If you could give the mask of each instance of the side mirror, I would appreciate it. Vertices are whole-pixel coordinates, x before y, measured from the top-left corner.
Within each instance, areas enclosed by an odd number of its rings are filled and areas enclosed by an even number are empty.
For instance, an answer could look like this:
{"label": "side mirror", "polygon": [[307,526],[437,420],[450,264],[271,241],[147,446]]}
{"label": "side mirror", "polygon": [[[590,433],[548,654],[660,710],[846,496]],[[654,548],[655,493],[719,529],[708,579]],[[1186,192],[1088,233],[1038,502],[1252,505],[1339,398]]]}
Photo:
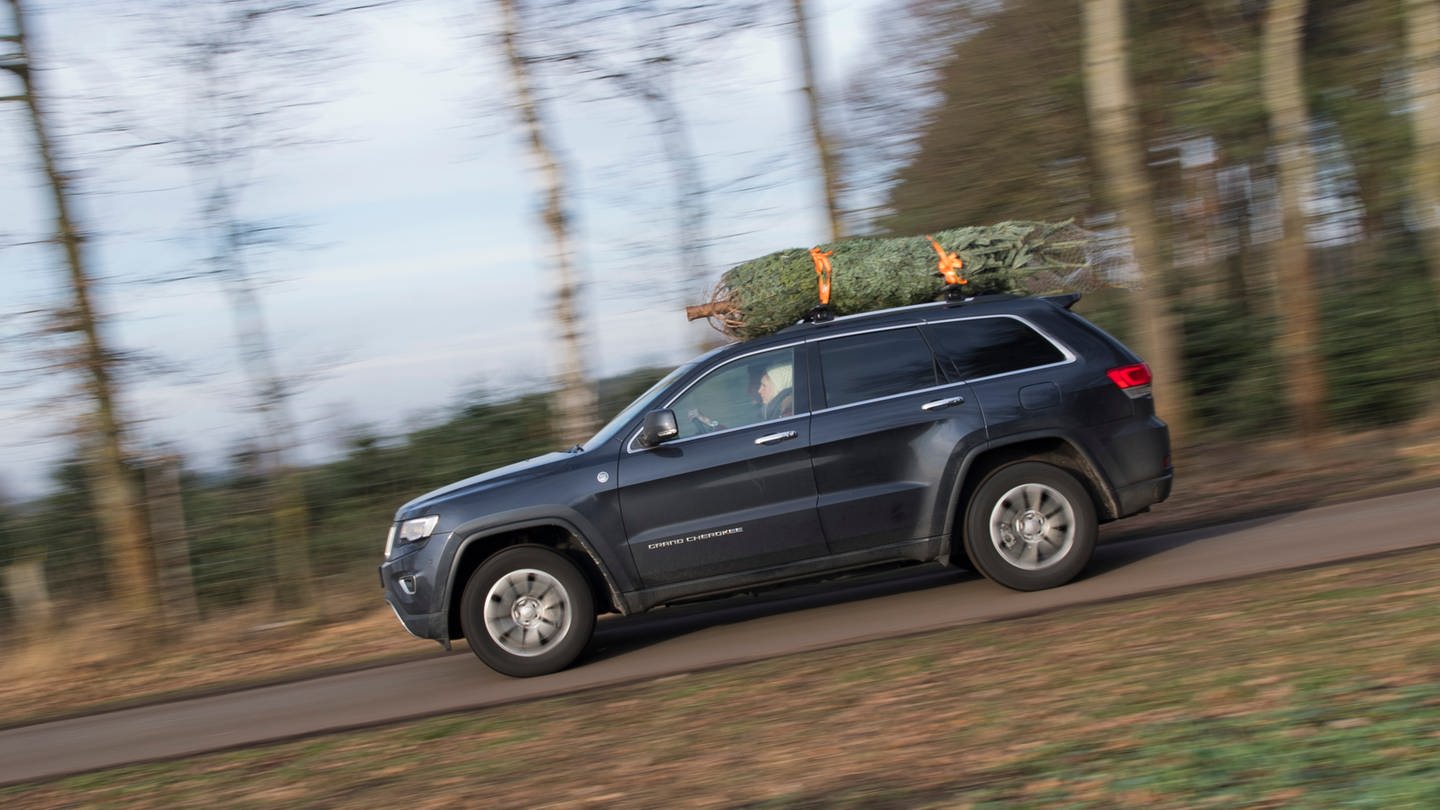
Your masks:
{"label": "side mirror", "polygon": [[678,425],[674,411],[667,409],[661,409],[648,412],[644,418],[640,439],[643,446],[653,447],[679,436]]}

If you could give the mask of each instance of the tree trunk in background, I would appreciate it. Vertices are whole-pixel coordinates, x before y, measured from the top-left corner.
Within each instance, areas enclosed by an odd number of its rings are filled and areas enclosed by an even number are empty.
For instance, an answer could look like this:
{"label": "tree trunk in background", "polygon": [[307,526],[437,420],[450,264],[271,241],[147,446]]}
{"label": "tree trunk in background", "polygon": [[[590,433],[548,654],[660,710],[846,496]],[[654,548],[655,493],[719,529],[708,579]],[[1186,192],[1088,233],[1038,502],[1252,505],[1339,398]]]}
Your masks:
{"label": "tree trunk in background", "polygon": [[273,561],[276,571],[270,582],[273,603],[280,608],[307,610],[315,605],[314,573],[310,562],[309,513],[303,482],[291,459],[301,443],[290,408],[291,392],[277,366],[259,295],[247,266],[239,217],[231,194],[218,179],[205,214],[210,225],[220,231],[217,266],[234,318],[244,371],[254,392],[264,435],[258,438],[271,522]]}
{"label": "tree trunk in background", "polygon": [[504,47],[510,70],[515,106],[527,133],[530,153],[541,178],[545,199],[542,217],[550,235],[550,253],[554,269],[553,284],[555,322],[559,332],[558,351],[557,431],[565,443],[585,441],[596,430],[596,395],[587,377],[580,319],[575,303],[579,282],[571,245],[565,201],[566,187],[563,170],[546,138],[539,103],[532,90],[526,59],[519,50],[520,23],[515,0],[499,0],[502,17]]}
{"label": "tree trunk in background", "polygon": [[839,207],[839,185],[838,172],[830,142],[824,131],[819,94],[815,73],[813,46],[808,27],[804,0],[793,0],[794,20],[809,121],[822,173],[826,208],[830,227],[830,242],[843,238],[842,216]]}
{"label": "tree trunk in background", "polygon": [[113,352],[106,346],[91,289],[92,272],[85,263],[81,234],[70,209],[73,194],[67,173],[60,168],[45,116],[44,101],[35,80],[37,72],[26,37],[26,14],[19,0],[9,0],[14,16],[20,64],[8,66],[22,81],[42,167],[49,184],[56,215],[56,238],[64,252],[72,301],[66,325],[82,334],[81,363],[88,378],[88,393],[94,400],[97,450],[90,461],[93,480],[94,508],[103,531],[108,560],[107,575],[112,594],[131,621],[142,627],[154,618],[158,604],[153,566],[141,501],[126,464],[122,421],[118,413],[112,370]]}
{"label": "tree trunk in background", "polygon": [[200,618],[192,575],[189,542],[182,496],[180,461],[175,456],[161,456],[150,460],[146,465],[146,495],[149,508],[151,533],[160,581],[166,585],[160,592],[166,622],[176,627],[190,626]]}
{"label": "tree trunk in background", "polygon": [[1142,355],[1152,369],[1157,410],[1170,426],[1173,443],[1179,444],[1187,436],[1187,404],[1180,336],[1170,306],[1150,186],[1146,173],[1145,149],[1141,139],[1137,103],[1127,62],[1127,31],[1123,0],[1083,0],[1085,87],[1094,145],[1108,197],[1132,237],[1135,257],[1142,273],[1142,287],[1131,294],[1132,318]]}
{"label": "tree trunk in background", "polygon": [[1282,320],[1279,347],[1286,374],[1289,405],[1299,431],[1309,437],[1324,431],[1325,379],[1319,344],[1319,303],[1307,243],[1305,204],[1316,174],[1309,139],[1310,129],[1302,76],[1302,39],[1306,3],[1302,0],[1273,0],[1267,13],[1262,40],[1261,67],[1262,96],[1269,116],[1271,137],[1277,155],[1279,192],[1283,232],[1276,251],[1277,304]]}
{"label": "tree trunk in background", "polygon": [[44,558],[39,558],[12,563],[0,570],[0,582],[10,601],[16,625],[20,628],[20,637],[29,643],[49,637],[54,629],[55,608],[49,592],[44,566]]}
{"label": "tree trunk in background", "polygon": [[1410,98],[1414,136],[1412,180],[1413,206],[1418,218],[1422,240],[1436,295],[1440,297],[1440,3],[1435,0],[1405,0],[1406,48],[1409,66]]}

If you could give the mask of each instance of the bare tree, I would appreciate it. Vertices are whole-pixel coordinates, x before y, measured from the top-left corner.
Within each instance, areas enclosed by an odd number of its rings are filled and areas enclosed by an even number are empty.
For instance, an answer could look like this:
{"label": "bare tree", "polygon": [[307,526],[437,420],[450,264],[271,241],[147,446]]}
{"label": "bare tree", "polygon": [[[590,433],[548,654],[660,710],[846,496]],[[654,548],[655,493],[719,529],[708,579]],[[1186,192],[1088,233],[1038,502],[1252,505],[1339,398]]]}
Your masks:
{"label": "bare tree", "polygon": [[1288,382],[1289,405],[1300,432],[1312,436],[1324,429],[1325,376],[1319,349],[1319,303],[1308,254],[1306,204],[1316,173],[1310,145],[1310,124],[1302,75],[1303,29],[1306,7],[1304,0],[1271,0],[1262,33],[1261,72],[1262,92],[1277,160],[1282,233],[1276,248],[1277,301],[1284,328],[1278,343]]}
{"label": "bare tree", "polygon": [[[674,202],[676,255],[680,272],[666,273],[665,280],[676,279],[680,283],[708,276],[708,223],[710,212],[709,193],[687,115],[675,86],[678,73],[712,61],[716,45],[721,39],[752,24],[757,12],[750,2],[691,0],[679,3],[656,0],[553,0],[540,6],[553,23],[543,26],[554,33],[545,38],[545,54],[526,54],[532,60],[540,59],[617,89],[621,97],[638,102],[648,114],[670,174]],[[674,295],[684,295],[695,291],[670,283]]]}
{"label": "bare tree", "polygon": [[21,0],[10,0],[16,33],[5,38],[15,49],[0,65],[19,79],[24,92],[10,100],[23,101],[30,115],[40,166],[47,180],[55,213],[56,241],[63,251],[71,302],[64,316],[65,328],[81,335],[80,363],[88,382],[87,390],[94,407],[94,428],[97,449],[91,460],[95,512],[101,522],[109,564],[107,572],[112,593],[131,620],[138,624],[152,620],[157,614],[157,588],[142,502],[128,468],[125,431],[116,390],[114,367],[116,352],[103,335],[103,316],[94,300],[93,272],[87,260],[83,232],[71,208],[75,193],[47,117],[47,98],[28,31],[29,17]]}
{"label": "bare tree", "polygon": [[1146,153],[1141,135],[1136,96],[1128,63],[1128,39],[1124,0],[1083,0],[1085,86],[1095,150],[1109,198],[1128,229],[1144,283],[1130,297],[1133,324],[1138,328],[1138,343],[1152,370],[1158,410],[1167,422],[1177,444],[1187,435],[1187,398],[1184,392],[1184,369],[1177,326],[1171,312],[1150,184],[1146,174]]}
{"label": "bare tree", "polygon": [[205,274],[218,281],[230,304],[241,365],[260,424],[258,446],[265,475],[275,564],[285,576],[270,578],[276,603],[286,607],[309,607],[314,599],[309,551],[309,510],[294,454],[302,442],[293,412],[293,381],[280,368],[261,293],[262,282],[255,270],[256,251],[283,246],[288,228],[282,223],[255,220],[244,212],[244,201],[255,181],[254,168],[264,157],[303,143],[296,114],[318,105],[308,82],[297,77],[314,76],[339,60],[312,23],[323,18],[333,42],[335,16],[363,6],[328,0],[188,0],[171,6],[161,24],[160,41],[172,46],[163,52],[186,102],[184,123],[152,137],[176,150],[192,174],[207,253]]}
{"label": "bare tree", "polygon": [[587,374],[580,316],[576,308],[579,280],[571,241],[564,169],[548,136],[540,101],[533,90],[528,61],[522,50],[522,24],[516,0],[497,0],[502,16],[502,41],[510,72],[514,107],[525,130],[532,161],[539,176],[544,201],[541,216],[550,236],[549,251],[554,267],[554,318],[559,335],[557,380],[559,385],[557,400],[558,432],[565,442],[578,442],[590,437],[596,426],[596,396]]}
{"label": "bare tree", "polygon": [[814,44],[810,35],[804,0],[792,0],[793,20],[799,65],[803,79],[802,91],[805,96],[809,124],[821,171],[824,190],[824,198],[830,229],[830,241],[839,240],[844,234],[843,216],[839,206],[840,192],[838,168],[833,147],[826,133],[822,118],[822,105],[815,70]]}
{"label": "bare tree", "polygon": [[1435,0],[1405,0],[1406,48],[1408,60],[1413,132],[1412,178],[1413,200],[1436,294],[1440,297],[1440,3]]}

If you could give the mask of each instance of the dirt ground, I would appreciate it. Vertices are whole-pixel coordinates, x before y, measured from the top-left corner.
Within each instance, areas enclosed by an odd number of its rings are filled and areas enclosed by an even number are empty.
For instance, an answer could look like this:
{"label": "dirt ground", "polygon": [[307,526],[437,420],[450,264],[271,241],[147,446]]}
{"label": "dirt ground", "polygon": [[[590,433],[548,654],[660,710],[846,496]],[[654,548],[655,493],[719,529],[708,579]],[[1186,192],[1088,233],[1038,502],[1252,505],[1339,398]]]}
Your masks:
{"label": "dirt ground", "polygon": [[[300,617],[254,612],[225,616],[143,648],[125,641],[115,622],[98,612],[73,611],[65,627],[50,637],[5,650],[0,665],[0,726],[156,700],[442,653],[435,643],[415,639],[402,631],[377,591],[332,594],[327,618]],[[1176,452],[1177,481],[1171,498],[1150,513],[1105,526],[1102,537],[1112,539],[1158,533],[1403,490],[1440,485],[1440,421],[1439,417],[1392,430],[1348,434],[1320,441],[1274,440],[1250,444],[1214,443]]]}

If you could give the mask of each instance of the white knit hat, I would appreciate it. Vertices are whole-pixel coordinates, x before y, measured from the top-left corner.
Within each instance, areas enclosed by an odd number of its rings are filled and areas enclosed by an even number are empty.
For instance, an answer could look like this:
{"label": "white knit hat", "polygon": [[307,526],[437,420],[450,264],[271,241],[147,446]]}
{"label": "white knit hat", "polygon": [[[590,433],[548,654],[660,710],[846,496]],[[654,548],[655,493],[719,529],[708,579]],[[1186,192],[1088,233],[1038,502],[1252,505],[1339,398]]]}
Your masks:
{"label": "white knit hat", "polygon": [[793,381],[792,365],[787,364],[778,364],[768,369],[765,373],[770,379],[772,385],[777,393],[783,391],[792,387]]}

